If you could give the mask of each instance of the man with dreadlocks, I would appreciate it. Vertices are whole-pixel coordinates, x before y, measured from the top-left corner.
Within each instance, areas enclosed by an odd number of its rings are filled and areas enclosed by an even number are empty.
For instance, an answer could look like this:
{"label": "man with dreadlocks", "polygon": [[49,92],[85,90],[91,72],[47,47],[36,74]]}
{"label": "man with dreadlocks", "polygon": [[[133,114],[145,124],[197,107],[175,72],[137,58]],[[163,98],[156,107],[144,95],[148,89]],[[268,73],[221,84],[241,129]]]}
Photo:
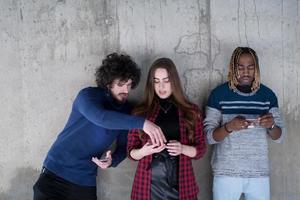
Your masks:
{"label": "man with dreadlocks", "polygon": [[229,67],[228,82],[216,87],[210,94],[206,111],[206,117],[204,123],[207,140],[208,143],[214,146],[211,162],[214,176],[213,185],[213,196],[214,200],[238,200],[243,192],[246,200],[270,200],[268,148],[267,138],[271,138],[275,142],[281,142],[284,134],[283,122],[280,116],[278,105],[277,98],[273,91],[264,85],[260,83],[260,78],[258,58],[255,51],[248,47],[239,47],[234,50],[232,55]]}

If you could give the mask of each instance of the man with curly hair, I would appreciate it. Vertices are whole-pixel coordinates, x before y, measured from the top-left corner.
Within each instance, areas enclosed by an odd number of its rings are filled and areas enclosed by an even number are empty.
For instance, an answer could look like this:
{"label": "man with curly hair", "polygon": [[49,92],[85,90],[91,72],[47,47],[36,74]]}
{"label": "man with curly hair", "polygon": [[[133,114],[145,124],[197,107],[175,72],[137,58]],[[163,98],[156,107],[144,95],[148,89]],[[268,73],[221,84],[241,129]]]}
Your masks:
{"label": "man with curly hair", "polygon": [[[111,167],[116,167],[126,156],[127,132],[131,129],[142,129],[145,133],[149,135],[153,143],[158,145],[166,141],[164,136],[160,128],[151,122],[140,117],[129,115],[132,109],[126,101],[130,91],[136,87],[140,79],[140,70],[135,62],[127,55],[112,53],[103,60],[101,65],[96,71],[96,82],[98,87],[90,87],[82,89],[74,100],[71,113],[67,123],[50,149],[44,161],[42,173],[33,188],[34,192],[34,200],[44,200],[48,199],[63,200],[97,200],[96,185],[97,165],[104,169]],[[105,152],[116,139],[116,149],[112,155],[110,151]],[[103,159],[98,159],[101,157],[106,157]]]}

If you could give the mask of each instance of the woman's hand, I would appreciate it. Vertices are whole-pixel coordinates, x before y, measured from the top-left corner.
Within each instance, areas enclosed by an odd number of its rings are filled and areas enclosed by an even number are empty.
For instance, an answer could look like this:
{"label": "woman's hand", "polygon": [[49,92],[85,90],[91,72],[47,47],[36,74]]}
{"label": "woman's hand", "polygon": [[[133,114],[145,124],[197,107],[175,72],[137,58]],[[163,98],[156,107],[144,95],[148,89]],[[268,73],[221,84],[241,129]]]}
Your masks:
{"label": "woman's hand", "polygon": [[171,156],[177,156],[181,154],[192,158],[196,156],[196,148],[193,146],[186,145],[182,144],[178,141],[174,140],[170,140],[168,144],[167,142],[167,147],[166,147],[168,151]]}
{"label": "woman's hand", "polygon": [[176,156],[182,154],[183,146],[181,143],[175,140],[170,140],[168,144],[167,142],[167,150],[171,156]]}
{"label": "woman's hand", "polygon": [[165,149],[166,147],[166,145],[164,144],[159,145],[150,143],[151,142],[147,142],[143,147],[139,149],[135,149],[131,150],[130,155],[133,159],[138,160],[139,160],[146,156],[150,155],[154,153],[158,153]]}
{"label": "woman's hand", "polygon": [[166,147],[166,145],[164,144],[160,145],[152,144],[149,142],[147,142],[140,150],[141,155],[146,156],[150,155],[154,153],[158,153],[165,149]]}

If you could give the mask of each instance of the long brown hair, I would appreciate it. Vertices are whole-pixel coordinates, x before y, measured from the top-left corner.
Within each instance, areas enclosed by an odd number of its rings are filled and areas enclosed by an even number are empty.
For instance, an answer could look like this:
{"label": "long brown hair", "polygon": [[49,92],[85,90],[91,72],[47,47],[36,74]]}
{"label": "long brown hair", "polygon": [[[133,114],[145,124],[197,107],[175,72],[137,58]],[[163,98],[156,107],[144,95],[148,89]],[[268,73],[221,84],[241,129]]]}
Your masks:
{"label": "long brown hair", "polygon": [[251,88],[252,92],[256,91],[259,89],[260,85],[260,78],[259,63],[258,58],[256,53],[252,48],[248,47],[237,47],[232,54],[229,66],[228,80],[230,89],[236,89],[236,87],[238,84],[237,75],[236,77],[237,70],[236,68],[239,61],[241,55],[245,54],[249,54],[252,58],[254,62],[255,68],[254,80],[253,80]]}
{"label": "long brown hair", "polygon": [[154,86],[154,76],[156,69],[161,68],[166,69],[168,73],[171,85],[172,93],[170,99],[177,108],[181,110],[186,126],[188,134],[189,141],[193,143],[194,137],[194,129],[196,120],[200,117],[193,109],[193,104],[188,100],[184,94],[176,67],[172,60],[168,58],[160,58],[155,60],[151,66],[149,70],[143,98],[142,102],[133,110],[133,114],[145,117],[153,112],[158,105],[158,97],[155,93]]}

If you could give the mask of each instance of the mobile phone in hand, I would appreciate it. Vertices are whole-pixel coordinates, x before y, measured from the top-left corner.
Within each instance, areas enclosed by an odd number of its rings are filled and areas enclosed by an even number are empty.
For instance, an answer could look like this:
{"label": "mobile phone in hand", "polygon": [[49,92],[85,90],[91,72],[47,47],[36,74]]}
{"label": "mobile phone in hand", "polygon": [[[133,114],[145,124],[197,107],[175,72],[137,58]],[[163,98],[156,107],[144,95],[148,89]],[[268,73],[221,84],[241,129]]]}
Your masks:
{"label": "mobile phone in hand", "polygon": [[110,160],[107,158],[101,158],[103,159],[99,159],[99,161],[104,162],[108,162]]}
{"label": "mobile phone in hand", "polygon": [[248,128],[254,128],[259,126],[259,120],[258,119],[254,119],[250,118],[245,120],[249,123]]}

